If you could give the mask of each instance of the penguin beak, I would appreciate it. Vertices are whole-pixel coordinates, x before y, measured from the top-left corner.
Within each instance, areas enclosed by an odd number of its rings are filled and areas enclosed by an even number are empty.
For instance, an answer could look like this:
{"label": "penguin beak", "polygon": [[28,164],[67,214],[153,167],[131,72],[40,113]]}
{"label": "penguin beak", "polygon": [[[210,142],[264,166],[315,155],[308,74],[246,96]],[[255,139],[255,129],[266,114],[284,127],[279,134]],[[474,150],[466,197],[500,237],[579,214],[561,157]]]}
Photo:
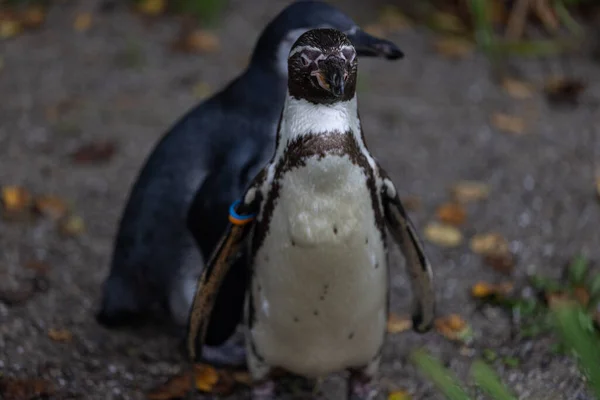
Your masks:
{"label": "penguin beak", "polygon": [[337,59],[333,56],[330,56],[325,62],[322,68],[312,71],[311,75],[315,76],[320,87],[328,91],[338,98],[342,97],[344,95],[346,71],[345,68],[345,60],[341,59]]}
{"label": "penguin beak", "polygon": [[357,28],[353,32],[347,35],[356,49],[358,56],[373,57],[383,57],[389,60],[396,60],[404,57],[404,54],[393,42],[375,37]]}

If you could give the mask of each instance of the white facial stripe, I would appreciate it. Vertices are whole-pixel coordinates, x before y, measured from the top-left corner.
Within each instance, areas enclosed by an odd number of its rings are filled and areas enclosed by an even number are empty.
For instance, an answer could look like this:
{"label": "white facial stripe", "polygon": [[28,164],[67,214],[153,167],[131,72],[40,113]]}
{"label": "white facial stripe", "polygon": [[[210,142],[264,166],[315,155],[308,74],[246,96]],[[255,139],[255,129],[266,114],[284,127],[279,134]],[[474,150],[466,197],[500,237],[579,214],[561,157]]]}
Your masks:
{"label": "white facial stripe", "polygon": [[322,50],[316,47],[312,46],[300,46],[291,50],[289,55],[288,58],[288,59],[295,55],[296,54],[302,52],[306,50],[321,52],[322,52]]}

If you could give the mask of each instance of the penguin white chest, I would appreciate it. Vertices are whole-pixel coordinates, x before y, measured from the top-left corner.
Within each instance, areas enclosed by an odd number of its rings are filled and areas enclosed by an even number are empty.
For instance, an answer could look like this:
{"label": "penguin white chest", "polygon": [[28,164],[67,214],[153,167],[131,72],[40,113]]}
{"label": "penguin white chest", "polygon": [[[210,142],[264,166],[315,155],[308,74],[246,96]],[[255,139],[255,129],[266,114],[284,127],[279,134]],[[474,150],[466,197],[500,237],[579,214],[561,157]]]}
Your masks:
{"label": "penguin white chest", "polygon": [[365,171],[347,156],[328,156],[322,157],[315,156],[305,159],[304,165],[285,172],[279,182],[278,197],[275,201],[267,234],[255,257],[249,309],[249,334],[257,352],[267,363],[304,376],[321,376],[347,368],[364,366],[377,356],[383,344],[387,314],[388,279],[386,250],[377,220],[373,202]]}

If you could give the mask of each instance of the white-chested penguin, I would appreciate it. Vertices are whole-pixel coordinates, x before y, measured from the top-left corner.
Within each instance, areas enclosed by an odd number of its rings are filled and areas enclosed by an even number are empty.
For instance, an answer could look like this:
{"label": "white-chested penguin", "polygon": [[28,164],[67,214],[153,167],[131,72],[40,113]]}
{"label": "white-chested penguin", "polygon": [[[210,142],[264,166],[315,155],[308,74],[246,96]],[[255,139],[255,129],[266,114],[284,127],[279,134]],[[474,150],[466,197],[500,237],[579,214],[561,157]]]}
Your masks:
{"label": "white-chested penguin", "polygon": [[[288,6],[264,29],[255,47],[249,67],[223,90],[193,109],[177,122],[155,147],[132,188],[116,237],[110,274],[104,285],[101,308],[96,319],[106,326],[130,325],[139,316],[151,315],[158,309],[158,317],[165,326],[169,319],[184,332],[197,280],[208,257],[225,229],[229,204],[242,194],[252,178],[268,161],[274,147],[276,126],[285,98],[287,79],[287,55],[294,41],[308,29],[322,26],[333,27],[347,33],[357,48],[359,56],[371,56],[398,59],[403,55],[393,43],[367,35],[346,15],[326,3],[315,1],[300,1]],[[207,339],[209,345],[220,345],[233,333],[241,318],[247,276],[245,268],[235,268],[224,285],[233,295],[223,302],[218,301]],[[189,231],[186,226],[188,215],[191,222]]]}
{"label": "white-chested penguin", "polygon": [[269,163],[255,178],[239,202],[232,205],[227,229],[200,279],[190,318],[188,348],[192,360],[196,359],[196,349],[205,336],[211,311],[221,283],[242,251],[247,250],[246,267],[251,275],[246,297],[245,319],[247,363],[255,383],[253,399],[272,399],[274,384],[269,375],[275,368],[309,378],[322,377],[333,372],[346,370],[350,372],[348,399],[373,399],[377,394],[376,376],[386,333],[389,291],[387,231],[400,246],[406,259],[414,295],[413,328],[420,332],[428,330],[433,322],[435,305],[431,270],[420,241],[402,206],[395,186],[367,149],[358,113],[355,89],[357,76],[357,52],[346,35],[336,29],[314,29],[303,34],[292,47],[288,60],[288,90],[277,133],[276,148]]}

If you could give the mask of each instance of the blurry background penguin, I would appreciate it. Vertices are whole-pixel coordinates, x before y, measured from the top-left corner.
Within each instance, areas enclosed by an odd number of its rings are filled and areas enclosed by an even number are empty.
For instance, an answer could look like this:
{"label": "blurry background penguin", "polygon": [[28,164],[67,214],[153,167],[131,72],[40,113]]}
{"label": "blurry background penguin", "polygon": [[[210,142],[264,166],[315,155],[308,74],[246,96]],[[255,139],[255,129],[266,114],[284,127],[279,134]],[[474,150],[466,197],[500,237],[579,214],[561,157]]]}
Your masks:
{"label": "blurry background penguin", "polygon": [[[188,112],[170,129],[156,146],[143,167],[130,193],[115,241],[110,273],[104,285],[100,311],[97,315],[98,322],[108,327],[117,327],[145,321],[151,315],[165,325],[170,325],[183,335],[198,278],[204,265],[226,227],[228,206],[241,195],[254,175],[266,164],[274,148],[277,122],[284,102],[287,80],[287,59],[291,46],[301,34],[312,28],[331,27],[346,33],[356,48],[359,57],[381,57],[392,60],[400,58],[402,54],[394,44],[365,33],[345,14],[324,2],[302,1],[288,6],[264,29],[256,45],[248,68],[219,93]],[[223,284],[226,293],[235,293],[237,297],[218,302],[208,331],[206,343],[210,346],[222,346],[213,352],[205,351],[206,359],[214,362],[237,363],[243,361],[243,354],[232,338],[229,344],[224,342],[234,334],[242,316],[243,295],[248,279],[246,269],[234,267]]]}
{"label": "blurry background penguin", "polygon": [[379,369],[389,313],[388,232],[401,249],[406,259],[414,294],[413,327],[417,332],[426,332],[433,324],[435,305],[431,268],[418,235],[403,208],[395,185],[368,150],[358,114],[356,91],[357,61],[355,48],[342,32],[332,29],[316,29],[305,33],[297,41],[289,54],[288,92],[277,131],[276,148],[270,162],[258,174],[238,202],[232,205],[227,232],[202,274],[192,309],[188,345],[191,361],[196,361],[197,338],[204,339],[215,300],[230,301],[240,295],[222,286],[240,252],[246,249],[250,254],[234,267],[251,271],[249,289],[241,293],[246,297],[244,320],[248,366],[254,382],[252,400],[273,400],[276,394],[273,372],[279,369],[307,378],[323,378],[332,373],[343,371],[350,372],[347,400],[371,400],[380,397],[376,378]]}

